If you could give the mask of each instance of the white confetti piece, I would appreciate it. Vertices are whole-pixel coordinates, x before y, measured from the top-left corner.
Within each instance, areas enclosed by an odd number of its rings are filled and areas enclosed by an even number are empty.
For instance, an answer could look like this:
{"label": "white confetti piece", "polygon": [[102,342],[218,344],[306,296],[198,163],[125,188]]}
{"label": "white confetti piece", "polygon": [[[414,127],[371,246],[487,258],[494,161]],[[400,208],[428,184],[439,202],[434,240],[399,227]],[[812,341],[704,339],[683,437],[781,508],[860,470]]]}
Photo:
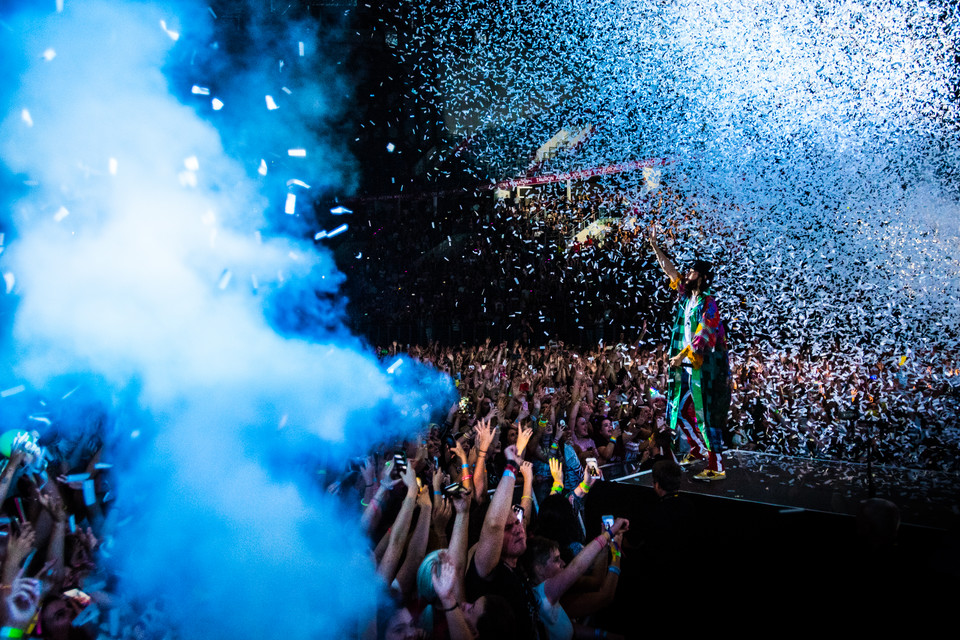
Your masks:
{"label": "white confetti piece", "polygon": [[267,164],[264,159],[261,159],[258,169],[258,173],[262,176],[266,176],[268,172]]}
{"label": "white confetti piece", "polygon": [[57,56],[56,51],[52,48],[47,48],[42,55],[43,59],[47,61],[51,61]]}
{"label": "white confetti piece", "polygon": [[287,193],[286,200],[284,210],[286,214],[291,215],[295,213],[296,201],[296,195],[291,193]]}
{"label": "white confetti piece", "polygon": [[168,28],[165,20],[161,20],[160,25],[163,30],[173,41],[177,41],[180,36],[179,32],[174,31]]}
{"label": "white confetti piece", "polygon": [[225,269],[222,273],[219,279],[218,286],[219,290],[225,290],[229,284],[232,277],[232,273],[229,269]]}
{"label": "white confetti piece", "polygon": [[292,148],[288,150],[288,156],[293,157],[306,157],[306,150],[302,148]]}
{"label": "white confetti piece", "polygon": [[222,101],[217,98],[213,98],[211,101],[211,105],[214,111],[218,111],[222,109],[224,105]]}
{"label": "white confetti piece", "polygon": [[326,236],[327,238],[331,238],[336,236],[346,231],[348,226],[345,222],[327,233]]}
{"label": "white confetti piece", "polygon": [[111,175],[117,175],[118,167],[118,161],[114,158],[109,158],[108,163],[108,170]]}
{"label": "white confetti piece", "polygon": [[34,123],[30,113],[28,109],[24,108],[21,112],[21,119],[28,127],[32,127]]}
{"label": "white confetti piece", "polygon": [[199,162],[196,156],[190,156],[184,160],[184,165],[188,170],[193,171],[199,171]]}
{"label": "white confetti piece", "polygon": [[54,221],[60,222],[68,216],[69,212],[65,206],[61,206],[53,216]]}
{"label": "white confetti piece", "polygon": [[0,392],[0,397],[4,398],[19,394],[25,390],[25,385],[20,384],[14,387],[9,388]]}
{"label": "white confetti piece", "polygon": [[271,95],[265,95],[265,99],[268,110],[275,110],[279,108],[274,99]]}
{"label": "white confetti piece", "polygon": [[198,95],[209,96],[210,92],[209,88],[196,85],[193,85],[191,90],[192,94]]}

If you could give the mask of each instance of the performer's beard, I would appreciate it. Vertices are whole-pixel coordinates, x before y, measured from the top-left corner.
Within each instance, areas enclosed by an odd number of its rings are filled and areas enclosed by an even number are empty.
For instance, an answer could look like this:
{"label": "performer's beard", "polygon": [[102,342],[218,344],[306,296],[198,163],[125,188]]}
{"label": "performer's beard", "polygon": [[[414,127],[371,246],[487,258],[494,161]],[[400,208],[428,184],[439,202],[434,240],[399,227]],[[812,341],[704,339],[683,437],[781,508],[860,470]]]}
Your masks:
{"label": "performer's beard", "polygon": [[702,292],[703,276],[699,275],[696,277],[692,277],[688,275],[685,282],[686,290],[691,294],[698,293]]}

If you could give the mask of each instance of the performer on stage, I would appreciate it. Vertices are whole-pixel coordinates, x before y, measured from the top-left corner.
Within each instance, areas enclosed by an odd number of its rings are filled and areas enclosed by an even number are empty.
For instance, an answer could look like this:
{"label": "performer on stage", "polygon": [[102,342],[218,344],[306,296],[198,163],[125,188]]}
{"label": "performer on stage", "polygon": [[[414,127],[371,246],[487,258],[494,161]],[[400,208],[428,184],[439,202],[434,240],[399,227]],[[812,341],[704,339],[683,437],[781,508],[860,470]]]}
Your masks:
{"label": "performer on stage", "polygon": [[670,286],[678,291],[680,298],[671,337],[667,419],[673,435],[679,425],[690,446],[690,451],[684,459],[684,463],[706,458],[708,462],[706,469],[693,478],[706,482],[725,479],[722,457],[723,437],[730,404],[729,367],[724,328],[720,319],[716,301],[708,289],[712,276],[711,264],[703,260],[695,260],[685,277],[681,276],[671,261],[656,244],[656,229],[652,226],[649,240],[661,267],[670,279]]}

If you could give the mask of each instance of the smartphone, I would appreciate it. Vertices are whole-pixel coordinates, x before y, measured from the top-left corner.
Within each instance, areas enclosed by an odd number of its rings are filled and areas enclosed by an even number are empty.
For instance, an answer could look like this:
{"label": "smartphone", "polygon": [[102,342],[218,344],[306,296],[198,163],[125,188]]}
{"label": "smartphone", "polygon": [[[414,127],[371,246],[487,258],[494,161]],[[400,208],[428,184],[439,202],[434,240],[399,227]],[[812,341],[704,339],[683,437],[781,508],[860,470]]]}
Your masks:
{"label": "smartphone", "polygon": [[592,477],[600,477],[600,472],[599,467],[597,463],[597,458],[590,457],[586,459],[586,464],[588,471]]}
{"label": "smartphone", "polygon": [[556,389],[552,387],[549,387],[545,389],[546,394],[549,395],[555,394],[556,390]]}
{"label": "smartphone", "polygon": [[522,523],[525,511],[523,507],[519,505],[513,505],[513,510],[514,514],[517,519],[518,523]]}
{"label": "smartphone", "polygon": [[614,524],[614,515],[602,515],[602,525],[605,530],[610,531]]}
{"label": "smartphone", "polygon": [[463,484],[459,482],[455,482],[447,485],[443,487],[442,492],[445,496],[450,497],[455,497],[459,496],[464,492],[464,488]]}
{"label": "smartphone", "polygon": [[64,597],[77,601],[82,606],[86,606],[92,601],[89,595],[75,588],[62,593]]}
{"label": "smartphone", "polygon": [[460,398],[459,404],[460,410],[465,410],[468,408],[469,402],[469,398],[465,396]]}
{"label": "smartphone", "polygon": [[394,454],[394,465],[398,472],[399,473],[404,473],[407,468],[407,460],[406,453],[403,451]]}

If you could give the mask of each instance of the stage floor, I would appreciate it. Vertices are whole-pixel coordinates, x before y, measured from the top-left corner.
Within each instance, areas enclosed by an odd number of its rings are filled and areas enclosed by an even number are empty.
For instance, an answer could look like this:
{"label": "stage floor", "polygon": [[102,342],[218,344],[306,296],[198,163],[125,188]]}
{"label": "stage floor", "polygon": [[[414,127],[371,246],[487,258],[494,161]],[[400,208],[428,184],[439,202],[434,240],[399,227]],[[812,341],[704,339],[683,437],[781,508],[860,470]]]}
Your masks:
{"label": "stage floor", "polygon": [[[727,479],[711,483],[693,481],[693,476],[703,468],[703,462],[687,466],[681,491],[701,495],[775,506],[785,510],[797,509],[855,516],[860,502],[870,496],[870,475],[878,497],[889,499],[899,506],[902,524],[947,530],[960,528],[960,476],[943,472],[917,470],[874,465],[869,475],[867,464],[795,457],[736,450],[723,452]],[[649,471],[639,472],[636,464],[614,464],[603,467],[605,479],[622,484],[653,487]]]}

